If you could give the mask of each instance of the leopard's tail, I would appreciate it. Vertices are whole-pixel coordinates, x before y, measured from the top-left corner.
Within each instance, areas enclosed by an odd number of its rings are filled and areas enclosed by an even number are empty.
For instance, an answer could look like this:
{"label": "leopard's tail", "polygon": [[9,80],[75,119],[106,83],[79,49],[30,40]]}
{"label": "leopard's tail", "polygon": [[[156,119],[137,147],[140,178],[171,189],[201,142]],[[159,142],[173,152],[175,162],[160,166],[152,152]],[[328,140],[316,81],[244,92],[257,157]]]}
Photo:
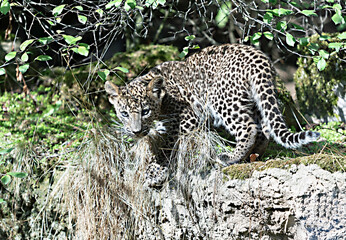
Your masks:
{"label": "leopard's tail", "polygon": [[[260,71],[257,75],[253,75],[251,83],[252,93],[257,106],[261,113],[261,116],[264,121],[265,125],[269,128],[270,134],[274,139],[278,143],[287,148],[291,148],[293,149],[298,148],[305,144],[316,141],[320,135],[318,132],[306,131],[295,133],[290,132],[285,123],[277,101],[274,84],[274,80],[275,72],[269,67],[268,68],[264,67],[264,72]],[[268,60],[268,65],[270,65]]]}

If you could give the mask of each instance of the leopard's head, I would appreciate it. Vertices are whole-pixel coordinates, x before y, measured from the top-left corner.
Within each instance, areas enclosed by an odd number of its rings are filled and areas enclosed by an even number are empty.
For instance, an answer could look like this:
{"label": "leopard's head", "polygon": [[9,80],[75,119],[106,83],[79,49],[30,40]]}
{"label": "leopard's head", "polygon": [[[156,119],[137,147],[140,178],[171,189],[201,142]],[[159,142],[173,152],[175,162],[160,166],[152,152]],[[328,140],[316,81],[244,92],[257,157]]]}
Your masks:
{"label": "leopard's head", "polygon": [[165,91],[163,85],[163,78],[155,78],[149,81],[145,81],[141,78],[137,78],[129,83],[125,86],[118,86],[108,81],[105,84],[105,89],[109,96],[110,103],[114,106],[117,116],[124,126],[126,133],[136,138],[142,137],[148,134],[151,128],[153,128],[155,124],[154,120],[158,120],[160,113],[162,100],[165,95]]}

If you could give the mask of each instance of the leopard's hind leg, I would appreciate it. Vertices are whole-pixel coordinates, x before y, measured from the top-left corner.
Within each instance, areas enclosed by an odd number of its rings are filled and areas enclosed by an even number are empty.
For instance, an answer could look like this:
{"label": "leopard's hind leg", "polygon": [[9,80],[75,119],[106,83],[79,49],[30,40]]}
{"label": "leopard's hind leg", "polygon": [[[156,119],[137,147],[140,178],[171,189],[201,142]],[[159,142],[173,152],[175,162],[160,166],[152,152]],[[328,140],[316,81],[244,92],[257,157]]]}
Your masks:
{"label": "leopard's hind leg", "polygon": [[235,131],[236,142],[236,146],[233,152],[229,153],[223,153],[218,156],[218,159],[223,165],[228,166],[239,162],[246,159],[252,151],[255,145],[258,130],[257,129],[257,125],[249,114],[244,114],[237,118],[233,123],[226,121],[226,127],[230,132]]}

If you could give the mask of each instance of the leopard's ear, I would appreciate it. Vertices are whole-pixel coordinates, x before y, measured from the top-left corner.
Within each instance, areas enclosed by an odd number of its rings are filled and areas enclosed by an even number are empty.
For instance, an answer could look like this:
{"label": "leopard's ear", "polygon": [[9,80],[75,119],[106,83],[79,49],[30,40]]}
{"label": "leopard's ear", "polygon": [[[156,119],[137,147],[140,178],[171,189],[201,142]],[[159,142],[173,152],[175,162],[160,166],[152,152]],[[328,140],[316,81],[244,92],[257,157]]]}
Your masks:
{"label": "leopard's ear", "polygon": [[164,87],[165,83],[163,78],[155,78],[151,80],[147,86],[147,90],[151,96],[159,100],[162,100],[165,94],[165,92]]}
{"label": "leopard's ear", "polygon": [[116,97],[120,95],[120,92],[119,87],[112,83],[113,82],[107,81],[105,84],[105,88],[106,92],[111,96],[109,97]]}

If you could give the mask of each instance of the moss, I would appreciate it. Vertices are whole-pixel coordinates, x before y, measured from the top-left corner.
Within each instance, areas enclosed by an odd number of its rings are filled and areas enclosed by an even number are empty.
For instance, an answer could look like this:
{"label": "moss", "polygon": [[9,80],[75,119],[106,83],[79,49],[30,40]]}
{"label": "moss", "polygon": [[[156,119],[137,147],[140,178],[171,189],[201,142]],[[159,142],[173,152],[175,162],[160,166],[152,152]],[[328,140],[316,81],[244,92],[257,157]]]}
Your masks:
{"label": "moss", "polygon": [[274,168],[289,169],[293,164],[297,165],[301,164],[306,165],[316,164],[325,170],[332,172],[342,171],[343,172],[345,171],[346,157],[346,152],[342,155],[322,154],[314,154],[314,155],[295,158],[287,158],[283,160],[281,159],[270,160],[265,162],[259,162],[240,164],[230,166],[223,169],[223,173],[230,179],[243,179],[250,178],[255,170],[260,172],[269,168]]}
{"label": "moss", "polygon": [[317,65],[313,58],[299,57],[297,62],[298,68],[294,76],[294,80],[296,84],[297,99],[303,113],[308,114],[313,114],[320,118],[326,116],[333,116],[333,108],[337,105],[338,97],[335,92],[336,85],[346,85],[346,70],[345,65],[341,60],[346,58],[346,53],[340,50],[338,54],[328,47],[329,42],[330,43],[343,41],[336,37],[336,34],[322,34],[329,37],[328,41],[321,39],[320,35],[315,35],[310,38],[310,43],[306,46],[299,46],[299,51],[303,54],[307,55],[318,55],[317,51],[313,54],[311,52],[311,48],[309,51],[309,45],[316,44],[313,46],[319,46],[319,50],[323,50],[329,53],[329,58],[326,60],[327,62],[326,68],[322,71],[318,70]]}

